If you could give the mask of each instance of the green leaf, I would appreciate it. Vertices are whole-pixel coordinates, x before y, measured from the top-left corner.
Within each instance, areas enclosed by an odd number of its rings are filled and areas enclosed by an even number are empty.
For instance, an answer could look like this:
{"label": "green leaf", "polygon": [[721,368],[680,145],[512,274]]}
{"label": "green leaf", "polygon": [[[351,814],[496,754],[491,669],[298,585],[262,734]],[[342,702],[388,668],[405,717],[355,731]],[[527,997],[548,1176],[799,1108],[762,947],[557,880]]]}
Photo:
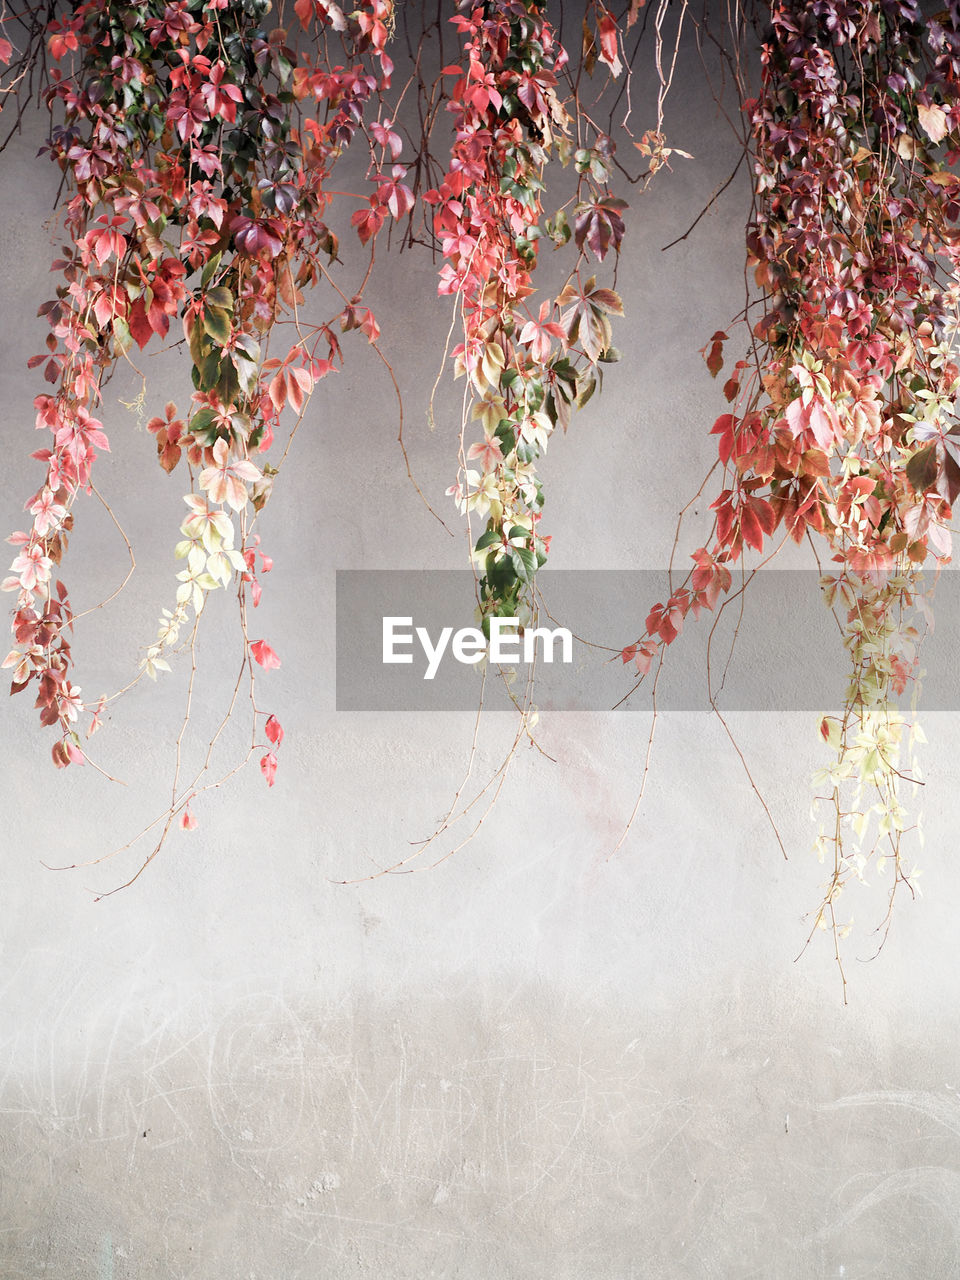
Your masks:
{"label": "green leaf", "polygon": [[189,347],[192,360],[195,367],[199,369],[208,351],[209,344],[205,340],[205,335],[202,328],[199,324],[194,324],[190,334]]}
{"label": "green leaf", "polygon": [[201,389],[209,391],[215,388],[220,377],[221,364],[220,359],[220,353],[219,349],[214,349],[203,358],[198,367]]}
{"label": "green leaf", "polygon": [[205,289],[207,285],[216,273],[221,263],[222,253],[219,252],[208,260],[203,269],[201,277],[201,289]]}
{"label": "green leaf", "polygon": [[537,567],[537,561],[534,552],[526,548],[514,548],[509,555],[518,578],[523,582],[529,584],[533,581]]}
{"label": "green leaf", "polygon": [[120,354],[124,354],[130,347],[133,341],[127,321],[121,317],[117,316],[113,318],[112,325],[116,349]]}
{"label": "green leaf", "polygon": [[240,386],[237,369],[232,360],[225,358],[220,364],[220,374],[216,386],[219,397],[224,404],[232,404],[238,397]]}
{"label": "green leaf", "polygon": [[544,392],[542,383],[535,379],[531,379],[527,384],[525,398],[528,411],[532,413],[537,411],[542,408],[544,397]]}
{"label": "green leaf", "polygon": [[205,310],[203,322],[204,331],[222,348],[229,341],[231,332],[231,317],[229,312],[215,307]]}
{"label": "green leaf", "polygon": [[207,408],[201,408],[188,423],[189,430],[198,437],[210,434],[210,429],[214,422],[216,416],[214,410]]}
{"label": "green leaf", "polygon": [[232,310],[234,303],[234,298],[230,289],[223,286],[218,286],[208,291],[205,295],[205,302],[208,307],[223,308],[228,310]]}
{"label": "green leaf", "polygon": [[512,558],[504,557],[498,560],[492,552],[487,558],[486,565],[486,580],[495,593],[501,594],[506,591],[517,576]]}
{"label": "green leaf", "polygon": [[[577,381],[577,371],[571,362],[568,357],[564,356],[554,362],[552,368],[557,379],[562,383],[566,383],[573,387]],[[559,382],[557,388],[561,390]]]}
{"label": "green leaf", "polygon": [[571,237],[572,232],[565,210],[559,210],[555,219],[547,218],[545,223],[548,235],[555,241],[558,246],[567,244]]}
{"label": "green leaf", "polygon": [[500,541],[500,535],[498,531],[494,529],[490,529],[480,536],[474,549],[478,551],[484,550]]}

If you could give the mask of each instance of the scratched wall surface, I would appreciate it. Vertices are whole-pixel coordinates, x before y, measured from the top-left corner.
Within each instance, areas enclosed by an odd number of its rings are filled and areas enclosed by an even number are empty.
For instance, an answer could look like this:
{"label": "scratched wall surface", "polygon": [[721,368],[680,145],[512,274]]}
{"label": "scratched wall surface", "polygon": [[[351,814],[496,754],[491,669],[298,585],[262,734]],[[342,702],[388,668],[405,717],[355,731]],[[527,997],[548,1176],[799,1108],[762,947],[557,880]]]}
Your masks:
{"label": "scratched wall surface", "polygon": [[[799,960],[823,873],[813,856],[807,777],[820,762],[810,713],[736,714],[730,724],[790,856],[785,862],[737,755],[717,720],[686,712],[661,717],[645,800],[624,849],[609,857],[636,798],[650,721],[648,712],[545,715],[537,731],[542,752],[524,745],[474,840],[445,860],[485,806],[425,851],[414,874],[376,876],[439,827],[470,761],[471,715],[336,713],[333,610],[335,568],[461,567],[465,549],[428,516],[402,471],[393,390],[378,361],[354,342],[342,372],[321,387],[261,533],[275,563],[258,616],[284,658],[262,694],[287,729],[276,788],[248,777],[202,799],[197,832],[176,836],[132,890],[93,902],[136,869],[138,848],[81,871],[53,873],[43,863],[91,861],[126,843],[166,802],[185,677],[180,669],[121,703],[102,736],[99,760],[124,786],[82,769],[56,774],[25,698],[4,710],[0,785],[4,838],[0,1036],[0,1276],[81,1280],[422,1280],[597,1280],[951,1277],[960,1274],[960,1077],[957,1035],[955,796],[950,766],[960,747],[956,716],[931,712],[926,718],[924,898],[898,903],[894,928],[876,960],[883,884],[849,895],[851,1005],[844,1010],[830,948],[818,938]],[[671,549],[675,517],[710,464],[706,427],[723,406],[696,350],[740,305],[744,188],[736,183],[688,240],[661,255],[732,170],[736,150],[686,47],[667,124],[671,141],[695,154],[633,201],[620,280],[629,313],[617,330],[626,358],[545,463],[556,568],[662,567]],[[114,451],[99,464],[102,488],[138,549],[137,576],[109,613],[86,619],[75,639],[80,682],[91,697],[122,682],[172,592],[181,485],[159,473],[144,426],[120,403],[138,390],[132,372],[111,385],[103,411]],[[54,177],[35,161],[40,125],[2,156],[0,239],[5,348],[0,390],[14,461],[3,480],[2,524],[19,528],[21,500],[37,482],[31,404],[38,385],[23,365],[43,340],[35,306],[46,296]],[[425,422],[427,392],[439,369],[451,310],[435,298],[429,260],[410,254],[383,264],[371,296],[404,397],[406,440],[420,485],[438,506],[454,472],[459,386],[441,390],[435,432]],[[123,546],[104,513],[84,503],[65,572],[79,608],[108,594],[124,574]],[[224,601],[212,600],[190,754],[201,751],[228,695],[235,652]],[[503,714],[482,723],[466,799],[497,773],[515,726]],[[176,354],[148,359],[149,412],[188,393]],[[638,84],[637,120],[651,102]]]}

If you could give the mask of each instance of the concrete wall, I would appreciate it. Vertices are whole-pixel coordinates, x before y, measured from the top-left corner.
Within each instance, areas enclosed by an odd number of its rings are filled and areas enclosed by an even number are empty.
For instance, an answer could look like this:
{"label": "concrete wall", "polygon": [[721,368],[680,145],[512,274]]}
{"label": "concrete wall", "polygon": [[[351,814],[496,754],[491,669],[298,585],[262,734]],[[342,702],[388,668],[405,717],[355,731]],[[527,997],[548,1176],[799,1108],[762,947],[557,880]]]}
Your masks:
{"label": "concrete wall", "polygon": [[[346,346],[346,369],[319,390],[261,531],[277,566],[267,581],[259,628],[282,652],[283,668],[263,677],[263,701],[287,729],[274,791],[250,774],[198,803],[199,830],[174,837],[134,888],[95,904],[90,890],[110,889],[137,868],[134,853],[89,870],[52,873],[41,864],[95,858],[128,840],[166,802],[185,676],[181,668],[117,706],[97,758],[127,785],[111,785],[88,768],[57,774],[26,698],[6,707],[0,791],[4,832],[0,1046],[0,1276],[71,1280],[423,1280],[653,1280],[663,1278],[945,1277],[960,1274],[960,1078],[957,1050],[955,714],[926,716],[924,898],[901,904],[882,955],[870,930],[883,913],[875,890],[849,896],[851,1005],[844,1009],[830,947],[821,939],[797,962],[824,874],[811,853],[809,773],[821,763],[812,713],[735,714],[730,722],[791,855],[785,863],[723,727],[705,714],[673,713],[661,718],[646,799],[625,848],[608,856],[635,801],[650,715],[557,712],[538,726],[544,755],[524,747],[477,838],[436,868],[344,885],[394,862],[436,827],[464,774],[473,728],[471,715],[336,713],[334,697],[334,570],[462,566],[466,548],[429,517],[402,471],[392,386],[360,340]],[[696,351],[741,303],[745,187],[738,182],[686,242],[661,255],[731,170],[735,148],[687,48],[667,122],[672,142],[695,153],[633,202],[620,281],[629,314],[616,328],[625,361],[545,461],[554,568],[662,567],[677,516],[711,462],[707,429],[723,404]],[[172,550],[183,484],[152,465],[152,441],[118,400],[136,394],[136,378],[123,375],[104,405],[114,451],[98,465],[101,486],[138,548],[138,575],[110,613],[81,623],[76,642],[80,683],[90,696],[124,681],[174,589]],[[0,252],[5,344],[0,379],[10,456],[0,512],[5,530],[21,526],[21,500],[37,482],[31,404],[39,382],[23,368],[45,332],[33,314],[47,291],[53,175],[35,158],[40,123],[2,157]],[[454,476],[460,386],[445,382],[434,433],[424,417],[450,319],[425,254],[384,261],[371,294],[404,395],[407,443],[420,485],[458,530],[442,493]],[[123,577],[124,548],[105,516],[85,501],[65,572],[78,608],[95,602]],[[238,649],[225,600],[214,600],[203,645],[194,756],[227,695],[214,666]],[[148,415],[189,392],[182,362],[148,358]],[[474,777],[485,781],[512,740],[513,721],[501,714],[483,722]]]}

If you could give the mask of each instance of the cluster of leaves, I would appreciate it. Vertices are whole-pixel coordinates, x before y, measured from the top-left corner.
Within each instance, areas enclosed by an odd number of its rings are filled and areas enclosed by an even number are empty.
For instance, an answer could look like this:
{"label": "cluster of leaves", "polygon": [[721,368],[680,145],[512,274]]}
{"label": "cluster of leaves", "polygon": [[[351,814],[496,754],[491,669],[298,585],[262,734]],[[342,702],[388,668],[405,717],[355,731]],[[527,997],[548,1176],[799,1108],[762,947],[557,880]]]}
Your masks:
{"label": "cluster of leaves", "polygon": [[[599,261],[621,248],[625,202],[610,193],[612,142],[599,133],[593,147],[576,149],[569,135],[570,115],[558,90],[567,55],[557,41],[541,0],[496,0],[452,19],[464,44],[460,63],[444,70],[456,78],[450,96],[454,133],[450,165],[438,186],[423,193],[433,210],[433,229],[444,256],[439,292],[458,298],[464,337],[452,353],[457,373],[469,379],[473,416],[484,433],[463,452],[457,483],[449,490],[463,512],[474,513],[485,522],[473,550],[480,568],[481,615],[522,616],[537,569],[546,561],[550,540],[539,531],[544,495],[535,467],[557,426],[566,431],[573,406],[585,404],[599,383],[601,362],[616,360],[609,317],[622,314],[621,298],[582,269],[588,252]],[[579,257],[560,294],[530,309],[539,244],[546,234],[559,246],[573,239]],[[552,155],[575,165],[578,181],[571,226],[565,208],[541,224],[545,169]],[[603,27],[603,58],[610,70],[619,70],[616,34]]]}
{"label": "cluster of leaves", "polygon": [[[70,596],[55,572],[67,547],[76,498],[92,488],[96,456],[110,447],[97,411],[105,381],[121,358],[181,331],[190,353],[193,396],[182,418],[173,402],[148,424],[163,471],[187,470],[189,487],[177,556],[184,561],[173,610],[164,610],[156,639],[142,658],[141,672],[155,677],[193,615],[198,619],[207,593],[236,581],[244,627],[246,595],[256,607],[270,559],[258,551],[252,520],[269,497],[276,468],[253,461],[267,452],[285,408],[300,419],[311,391],[342,357],[334,324],[377,338],[377,323],[360,298],[335,289],[336,312],[326,324],[306,326],[298,314],[304,290],[324,278],[339,246],[325,219],[332,167],[364,124],[364,113],[389,83],[393,66],[386,52],[391,0],[365,0],[349,17],[327,0],[296,0],[297,40],[281,25],[265,27],[271,0],[150,0],[138,7],[88,0],[46,30],[53,66],[47,98],[56,120],[47,149],[64,174],[64,224],[70,240],[54,267],[63,277],[55,298],[40,308],[50,327],[45,352],[31,360],[53,389],[36,397],[37,427],[49,433],[48,446],[33,454],[46,468],[43,483],[27,504],[33,527],[12,537],[19,550],[3,589],[16,592],[15,647],[3,664],[13,669],[15,693],[35,683],[42,722],[60,731],[52,753],[58,766],[85,761],[77,724],[85,705],[70,677]],[[374,216],[399,215],[396,160],[398,140],[384,121],[369,123]],[[249,656],[267,670],[280,661],[265,641],[248,642]],[[271,334],[294,330],[281,356],[270,356]],[[271,748],[260,762],[271,786],[277,761]],[[268,717],[267,743],[276,748],[283,730]],[[88,736],[101,724],[103,698],[93,709]]]}
{"label": "cluster of leaves", "polygon": [[[177,593],[140,665],[153,678],[198,620],[210,591],[236,585],[247,662],[268,670],[281,663],[270,643],[247,636],[247,601],[256,607],[271,563],[254,528],[278,469],[266,458],[286,410],[298,424],[315,386],[342,362],[338,331],[359,330],[375,343],[380,328],[362,299],[381,229],[411,217],[420,194],[432,241],[442,256],[439,294],[455,299],[463,334],[451,358],[468,385],[454,500],[484,525],[473,541],[482,615],[523,616],[551,540],[540,531],[544,492],[536,469],[552,435],[600,387],[602,364],[617,359],[610,320],[624,309],[590,264],[620,255],[625,204],[612,190],[615,144],[582,107],[581,72],[622,73],[626,35],[644,5],[634,0],[620,23],[600,0],[589,0],[579,66],[574,72],[541,0],[466,0],[454,18],[460,57],[443,71],[452,142],[449,161],[437,166],[426,134],[412,162],[381,96],[391,83],[392,0],[364,0],[348,15],[332,0],[294,0],[292,37],[268,0],[150,0],[138,7],[88,0],[61,17],[29,10],[18,47],[0,37],[12,93],[35,64],[40,32],[51,64],[46,97],[55,119],[47,150],[63,172],[65,244],[56,296],[40,309],[50,327],[45,350],[31,361],[49,386],[35,401],[43,480],[26,504],[33,524],[11,537],[18,550],[3,588],[15,594],[14,647],[6,659],[16,693],[34,685],[42,723],[56,728],[55,764],[84,763],[80,715],[92,712],[87,736],[99,727],[107,700],[86,703],[71,677],[72,600],[59,574],[80,493],[93,491],[97,456],[111,447],[99,416],[103,387],[119,362],[181,335],[190,357],[193,397],[182,415],[173,401],[148,423],[162,472],[186,474]],[[852,670],[845,704],[820,730],[836,756],[822,776],[833,815],[817,842],[834,867],[816,923],[838,935],[837,895],[873,859],[912,887],[900,850],[908,819],[900,798],[902,748],[917,735],[896,701],[917,678],[917,607],[925,561],[949,558],[951,506],[960,492],[960,424],[956,420],[960,180],[950,167],[960,154],[960,0],[926,20],[914,0],[774,0],[765,16],[760,93],[743,104],[753,144],[754,208],[746,242],[759,293],[750,357],[738,361],[722,387],[730,409],[713,424],[726,482],[713,504],[715,529],[680,586],[649,612],[644,632],[621,656],[643,676],[700,609],[715,610],[746,550],[764,556],[788,539],[822,545],[832,561],[822,588],[838,615]],[[350,218],[368,265],[359,288],[347,294],[329,273],[340,252],[330,215],[332,167],[359,134],[368,148],[370,189]],[[543,243],[576,253],[560,291],[535,300],[534,275]],[[666,165],[660,8],[657,18],[658,125],[635,144],[654,172]],[[545,172],[554,159],[575,176],[569,201],[547,217]],[[327,281],[335,303],[327,322],[307,325],[299,312],[306,288]],[[268,715],[260,770],[273,786],[283,728]],[[712,375],[721,370],[726,333],[717,332],[704,351]],[[189,788],[170,807],[184,828],[195,824]],[[466,441],[468,418],[483,434]]]}
{"label": "cluster of leaves", "polygon": [[[29,361],[49,386],[35,400],[37,428],[50,434],[33,456],[44,468],[43,481],[25,504],[33,523],[10,538],[18,550],[2,589],[15,593],[14,646],[2,665],[13,671],[13,693],[33,687],[42,723],[57,731],[52,757],[59,768],[88,761],[80,717],[89,714],[86,739],[100,728],[108,704],[142,679],[168,670],[171,654],[193,648],[208,593],[235,588],[255,726],[250,747],[272,787],[283,730],[255,701],[253,671],[281,665],[272,645],[248,635],[248,604],[257,607],[271,563],[255,527],[279,469],[268,456],[285,410],[299,423],[315,386],[343,361],[337,331],[359,330],[374,344],[380,328],[363,299],[381,229],[411,216],[419,193],[432,242],[444,256],[439,292],[457,299],[464,334],[453,361],[468,380],[484,439],[467,447],[461,430],[458,501],[486,521],[476,545],[484,613],[522,614],[550,542],[537,530],[544,498],[535,466],[551,435],[601,384],[600,364],[616,359],[610,322],[623,304],[584,264],[620,254],[625,203],[611,192],[614,141],[581,112],[578,85],[540,0],[500,0],[459,6],[460,62],[442,72],[453,137],[449,161],[441,168],[429,153],[429,126],[412,161],[402,162],[402,137],[382,102],[394,69],[386,50],[394,23],[393,0],[363,0],[348,14],[332,0],[293,0],[292,34],[271,0],[151,0],[134,7],[89,0],[62,12],[37,8],[1,18],[0,61],[8,66],[0,91],[17,101],[16,129],[27,101],[42,92],[54,123],[45,149],[64,175],[59,206],[65,233],[56,296],[39,308],[50,327],[44,351]],[[142,349],[182,344],[188,350],[193,392],[184,411],[172,400],[147,423],[162,473],[186,475],[176,591],[131,683],[112,696],[87,701],[74,681],[70,641],[76,616],[60,573],[81,493],[94,494],[97,456],[110,449],[100,410],[105,386],[122,360],[134,369]],[[368,149],[370,193],[349,218],[368,260],[359,288],[346,292],[331,273],[340,248],[330,217],[332,167],[359,133]],[[580,67],[621,74],[622,33],[601,0],[590,0]],[[560,247],[572,242],[578,256],[559,294],[531,310],[532,276],[542,236]],[[551,217],[543,217],[544,169],[553,156],[576,173],[575,194]],[[160,845],[173,821],[192,830],[199,780],[181,786],[179,737],[176,779]],[[332,288],[336,310],[323,324],[307,324],[300,311],[306,289],[324,280]],[[655,172],[669,154],[658,131],[638,144]],[[643,0],[633,0],[626,25],[637,22]]]}
{"label": "cluster of leaves", "polygon": [[[644,636],[623,655],[643,672],[679,632],[688,613],[715,606],[745,548],[766,553],[775,536],[824,545],[833,563],[822,579],[829,605],[837,607],[852,673],[842,714],[825,719],[820,730],[837,755],[824,775],[834,816],[817,841],[834,865],[816,924],[840,934],[835,904],[843,885],[871,860],[894,863],[896,883],[911,883],[900,853],[906,817],[898,791],[901,748],[913,734],[896,701],[916,675],[918,633],[911,620],[927,558],[945,562],[950,556],[950,508],[960,490],[955,402],[960,383],[954,348],[958,324],[960,179],[949,167],[960,149],[960,6],[953,2],[935,19],[924,19],[914,0],[886,0],[879,5],[853,0],[775,0],[764,45],[760,96],[744,104],[753,135],[755,211],[746,242],[762,297],[763,316],[754,324],[752,358],[738,362],[723,391],[732,408],[713,425],[727,482],[715,502],[715,539],[695,553],[696,567],[669,599],[650,612]],[[711,340],[707,362],[718,374],[726,333]]]}

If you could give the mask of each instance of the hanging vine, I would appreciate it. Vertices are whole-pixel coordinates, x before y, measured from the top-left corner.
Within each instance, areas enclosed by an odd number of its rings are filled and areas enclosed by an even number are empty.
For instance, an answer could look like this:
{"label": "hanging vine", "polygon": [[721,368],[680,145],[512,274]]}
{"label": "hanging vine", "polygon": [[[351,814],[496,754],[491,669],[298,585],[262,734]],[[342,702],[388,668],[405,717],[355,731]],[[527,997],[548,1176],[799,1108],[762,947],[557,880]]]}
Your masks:
{"label": "hanging vine", "polygon": [[[182,567],[133,682],[165,672],[174,653],[191,648],[210,592],[235,589],[252,721],[249,752],[272,787],[284,729],[258,702],[252,673],[279,666],[278,645],[250,633],[270,563],[257,522],[287,451],[276,439],[285,420],[293,437],[316,385],[342,365],[341,333],[357,329],[375,345],[380,326],[363,298],[384,228],[399,226],[405,247],[424,239],[440,258],[439,293],[455,305],[453,370],[466,387],[452,497],[468,520],[481,616],[532,617],[535,579],[549,552],[540,464],[550,441],[601,386],[603,365],[618,359],[612,322],[624,312],[613,273],[627,229],[620,180],[643,186],[677,154],[666,142],[663,105],[677,64],[663,44],[668,4],[631,3],[620,17],[599,0],[587,2],[575,60],[562,45],[546,0],[469,0],[408,34],[414,72],[392,99],[392,0],[364,0],[349,14],[330,0],[296,0],[289,15],[266,0],[152,0],[135,8],[94,0],[71,9],[0,12],[1,87],[18,128],[27,102],[42,95],[54,118],[47,151],[62,172],[60,286],[41,311],[49,326],[45,350],[29,362],[47,384],[35,398],[42,480],[30,496],[5,589],[14,595],[13,692],[32,691],[58,767],[84,763],[111,698],[84,698],[70,649],[77,614],[60,569],[84,493],[99,498],[97,457],[110,448],[100,409],[107,380],[146,348],[184,343],[193,387],[148,420],[161,471],[183,477],[185,513],[174,548]],[[951,507],[960,491],[960,429],[956,417],[960,184],[960,5],[927,19],[913,0],[775,0],[752,11],[762,35],[759,91],[743,87],[745,32],[738,30],[731,62],[740,81],[754,183],[746,252],[758,293],[748,306],[750,348],[722,384],[729,408],[713,425],[724,482],[712,505],[716,522],[684,580],[648,613],[643,632],[621,654],[640,679],[658,665],[691,613],[720,608],[746,558],[771,556],[786,539],[811,542],[825,561],[822,590],[838,618],[851,669],[845,704],[819,726],[833,758],[816,782],[823,821],[816,847],[831,869],[815,924],[842,935],[838,896],[871,865],[893,867],[893,888],[913,885],[903,839],[914,824],[904,788],[919,777],[912,750],[920,729],[900,704],[917,682],[924,564],[949,559]],[[630,72],[649,21],[653,28],[657,123],[634,138]],[[155,854],[172,823],[196,825],[192,801],[210,784],[210,756],[194,778],[181,777],[178,739],[177,773]],[[366,192],[335,193],[329,179],[338,160],[358,138],[368,158]],[[453,24],[459,49],[436,85],[421,79],[425,44]],[[559,289],[537,290],[537,266],[547,244],[570,254]],[[351,224],[360,278],[347,286],[335,226]],[[621,87],[603,125],[600,89],[588,103],[585,86],[596,69]],[[711,373],[720,373],[728,334],[718,331],[704,349]],[[302,308],[310,286],[326,301],[327,319],[308,323]],[[625,137],[647,168],[631,176],[616,151]],[[403,98],[413,84],[420,128],[403,123]],[[441,162],[433,152],[442,121],[450,122]],[[549,175],[560,171],[566,197],[555,201]],[[348,201],[349,219],[332,216],[333,201]]]}
{"label": "hanging vine", "polygon": [[[97,413],[104,383],[131,352],[173,338],[170,325],[179,319],[189,352],[194,391],[183,417],[172,402],[148,423],[163,471],[188,470],[189,490],[175,555],[184,562],[172,609],[165,609],[140,671],[155,679],[184,629],[197,626],[207,593],[236,582],[245,646],[252,660],[267,670],[280,664],[272,645],[247,638],[247,600],[259,604],[262,574],[272,566],[251,523],[270,495],[276,468],[266,459],[285,408],[299,420],[311,392],[343,359],[335,324],[377,337],[376,320],[360,302],[367,275],[350,297],[334,282],[335,313],[326,324],[306,325],[299,312],[305,288],[327,278],[339,244],[326,222],[329,173],[363,124],[365,110],[389,84],[393,65],[385,51],[392,14],[389,0],[369,0],[348,19],[335,4],[296,0],[302,49],[295,53],[283,27],[264,28],[270,0],[155,3],[135,8],[92,0],[49,26],[49,51],[54,63],[46,101],[62,114],[47,147],[64,174],[64,227],[71,240],[54,266],[63,276],[56,298],[40,307],[50,326],[45,352],[29,361],[54,389],[36,396],[37,427],[49,433],[49,445],[32,455],[46,468],[43,484],[27,503],[33,527],[12,537],[19,549],[3,588],[18,594],[13,626],[16,646],[2,665],[13,669],[14,693],[35,682],[41,721],[58,732],[52,758],[59,767],[86,761],[79,718],[91,711],[87,737],[99,727],[108,698],[86,704],[72,678],[70,635],[75,616],[60,570],[80,494],[92,491],[96,455],[111,448]],[[396,160],[395,135],[376,120],[369,127],[377,217],[398,216],[406,189],[383,156]],[[262,773],[273,786],[282,729],[275,716],[265,716]],[[171,809],[185,828],[195,824],[189,805],[192,788],[175,788]],[[348,55],[349,66],[334,63],[332,40]],[[281,356],[269,353],[273,336],[284,342]]]}
{"label": "hanging vine", "polygon": [[[836,910],[841,890],[870,864],[893,867],[891,902],[899,884],[913,888],[902,845],[909,824],[902,786],[918,779],[912,748],[920,732],[899,701],[918,673],[916,609],[927,559],[949,560],[951,506],[960,490],[955,402],[960,383],[957,362],[960,181],[948,166],[958,154],[958,6],[927,22],[915,4],[777,0],[762,48],[763,75],[759,97],[743,102],[753,139],[755,210],[747,235],[748,257],[762,295],[750,355],[737,363],[723,390],[732,408],[713,424],[726,483],[714,502],[714,540],[694,553],[695,567],[672,595],[649,612],[644,635],[622,655],[643,675],[677,637],[689,613],[712,608],[732,584],[731,569],[748,550],[768,557],[775,538],[821,544],[832,562],[821,578],[826,602],[837,610],[851,670],[843,709],[823,719],[820,730],[835,759],[815,780],[831,816],[820,828],[816,849],[832,870],[814,925],[840,936],[847,930]],[[716,333],[705,356],[715,377],[722,365],[726,333]]]}
{"label": "hanging vine", "polygon": [[[602,385],[603,365],[621,359],[613,341],[612,318],[624,315],[621,296],[599,282],[591,263],[620,258],[627,204],[610,186],[620,170],[614,140],[584,107],[578,86],[599,65],[614,79],[622,74],[623,34],[604,5],[591,2],[585,17],[579,64],[574,68],[557,38],[542,0],[496,0],[452,19],[462,40],[461,60],[445,70],[456,77],[451,93],[454,135],[450,165],[438,187],[425,190],[423,200],[433,208],[432,231],[444,254],[439,291],[458,299],[463,339],[452,352],[456,374],[468,378],[470,396],[465,417],[479,422],[483,437],[462,448],[457,482],[448,491],[462,512],[479,516],[484,528],[473,543],[481,616],[532,616],[534,577],[549,555],[550,537],[540,531],[545,495],[536,467],[557,427],[566,433],[574,407],[583,407]],[[672,79],[661,68],[663,14],[655,23],[659,85],[657,126],[633,143],[648,162],[644,172],[628,180],[645,185],[678,151],[665,145],[662,107]],[[562,247],[571,242],[577,257],[557,297],[534,301],[534,275],[542,243]],[[576,172],[575,193],[551,215],[545,215],[546,171],[552,160]],[[625,31],[636,22],[642,5],[635,4],[626,16]]]}

